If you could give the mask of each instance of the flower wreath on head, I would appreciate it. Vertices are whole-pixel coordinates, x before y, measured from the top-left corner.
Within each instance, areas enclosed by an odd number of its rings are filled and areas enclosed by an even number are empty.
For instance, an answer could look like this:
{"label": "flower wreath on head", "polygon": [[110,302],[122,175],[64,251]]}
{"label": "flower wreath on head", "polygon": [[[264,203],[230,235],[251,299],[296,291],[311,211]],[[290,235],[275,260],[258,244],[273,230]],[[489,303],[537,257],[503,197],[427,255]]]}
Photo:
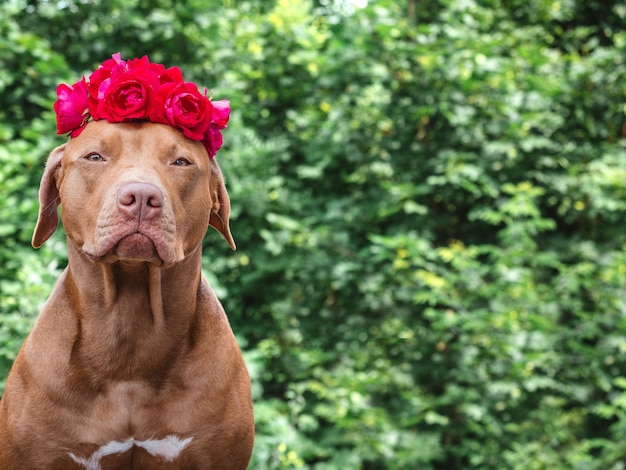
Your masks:
{"label": "flower wreath on head", "polygon": [[105,61],[89,76],[88,81],[84,77],[74,85],[60,84],[56,89],[58,98],[54,105],[57,123],[57,133],[77,138],[90,120],[106,120],[113,123],[147,120],[153,122],[169,125],[179,130],[190,139],[202,142],[208,152],[209,158],[213,158],[224,142],[220,130],[226,128],[230,115],[230,102],[226,100],[212,101],[208,96],[206,87],[201,94],[196,84],[184,81],[182,73],[178,67],[165,68],[165,65],[150,62],[147,56],[126,61],[121,59],[120,53],[116,53],[109,59]]}

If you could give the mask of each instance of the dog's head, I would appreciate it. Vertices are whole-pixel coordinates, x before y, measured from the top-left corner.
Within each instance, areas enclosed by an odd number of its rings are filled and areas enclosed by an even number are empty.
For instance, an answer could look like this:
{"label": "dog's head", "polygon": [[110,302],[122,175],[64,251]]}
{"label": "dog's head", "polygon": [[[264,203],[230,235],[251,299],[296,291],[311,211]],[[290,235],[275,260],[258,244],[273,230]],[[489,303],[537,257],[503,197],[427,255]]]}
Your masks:
{"label": "dog's head", "polygon": [[188,139],[178,130],[170,126],[148,122],[126,123],[110,123],[106,121],[91,121],[80,135],[54,150],[48,159],[39,190],[40,210],[32,242],[34,247],[40,247],[54,232],[58,224],[57,207],[62,204],[62,219],[69,239],[91,259],[112,262],[118,260],[136,260],[168,265],[178,262],[198,248],[209,225],[218,230],[234,250],[235,245],[229,229],[230,203],[221,172],[215,159],[209,159],[205,147],[199,142]]}

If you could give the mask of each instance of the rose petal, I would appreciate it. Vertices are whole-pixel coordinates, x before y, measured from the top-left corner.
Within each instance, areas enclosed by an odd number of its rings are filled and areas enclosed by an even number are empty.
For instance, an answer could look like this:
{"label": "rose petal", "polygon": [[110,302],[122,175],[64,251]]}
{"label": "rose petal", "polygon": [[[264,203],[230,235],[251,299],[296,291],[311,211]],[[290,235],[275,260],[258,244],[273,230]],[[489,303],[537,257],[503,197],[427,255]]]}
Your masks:
{"label": "rose petal", "polygon": [[216,101],[212,101],[213,110],[212,115],[212,120],[218,127],[220,129],[227,127],[229,120],[231,109],[229,100],[218,100]]}

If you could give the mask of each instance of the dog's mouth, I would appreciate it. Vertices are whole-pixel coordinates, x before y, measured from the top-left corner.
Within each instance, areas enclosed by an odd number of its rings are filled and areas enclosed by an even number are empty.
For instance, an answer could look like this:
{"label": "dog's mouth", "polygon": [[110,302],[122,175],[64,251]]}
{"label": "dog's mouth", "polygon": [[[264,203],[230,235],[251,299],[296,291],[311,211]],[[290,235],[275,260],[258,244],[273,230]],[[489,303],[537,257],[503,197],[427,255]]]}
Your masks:
{"label": "dog's mouth", "polygon": [[123,223],[109,223],[98,226],[95,234],[83,243],[82,250],[91,260],[107,263],[114,263],[119,261],[136,262],[148,262],[162,267],[171,265],[183,259],[184,255],[178,246],[175,228],[172,223],[164,223],[141,226],[134,224],[130,227]]}
{"label": "dog's mouth", "polygon": [[88,257],[95,261],[112,262],[120,261],[139,262],[150,262],[159,265],[163,264],[156,244],[154,240],[146,234],[138,231],[126,234],[116,240],[111,238],[103,244],[99,246],[99,250],[84,250]]}
{"label": "dog's mouth", "polygon": [[144,234],[139,232],[136,232],[125,236],[119,240],[112,250],[119,260],[140,261],[152,261],[159,256],[155,243],[151,238]]}

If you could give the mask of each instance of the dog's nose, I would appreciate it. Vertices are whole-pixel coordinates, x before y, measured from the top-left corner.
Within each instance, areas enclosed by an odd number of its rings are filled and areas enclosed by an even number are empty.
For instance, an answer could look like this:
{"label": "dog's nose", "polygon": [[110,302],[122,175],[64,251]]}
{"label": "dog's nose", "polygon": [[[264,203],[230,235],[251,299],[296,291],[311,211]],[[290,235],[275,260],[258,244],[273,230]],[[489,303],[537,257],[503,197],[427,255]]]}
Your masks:
{"label": "dog's nose", "polygon": [[124,213],[130,217],[142,220],[151,219],[157,216],[160,212],[163,205],[163,195],[160,189],[152,184],[139,182],[132,182],[124,185],[118,190],[117,199],[119,209]]}

